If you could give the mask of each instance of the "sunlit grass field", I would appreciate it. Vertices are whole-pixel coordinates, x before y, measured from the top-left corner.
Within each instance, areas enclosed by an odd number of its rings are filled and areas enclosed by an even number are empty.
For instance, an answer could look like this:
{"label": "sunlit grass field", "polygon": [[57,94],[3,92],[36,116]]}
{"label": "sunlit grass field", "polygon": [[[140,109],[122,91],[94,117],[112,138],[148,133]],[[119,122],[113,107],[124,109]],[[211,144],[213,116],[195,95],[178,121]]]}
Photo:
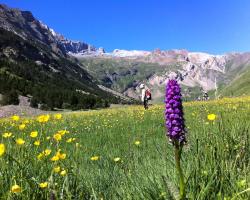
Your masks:
{"label": "sunlit grass field", "polygon": [[[164,118],[164,105],[155,105],[145,112],[142,106],[131,106],[97,111],[77,112],[47,115],[30,118],[14,117],[0,120],[0,199],[25,199],[29,200],[36,199],[84,199],[113,200],[126,199],[130,200],[149,199],[178,199],[178,179],[176,175],[173,148],[166,137],[166,132]],[[240,200],[250,199],[250,106],[250,97],[243,98],[227,99],[205,102],[190,102],[184,104],[185,119],[188,132],[187,143],[184,148],[182,163],[187,183],[187,199],[227,200],[231,199]],[[215,120],[210,120],[206,117],[210,114],[215,114]]]}

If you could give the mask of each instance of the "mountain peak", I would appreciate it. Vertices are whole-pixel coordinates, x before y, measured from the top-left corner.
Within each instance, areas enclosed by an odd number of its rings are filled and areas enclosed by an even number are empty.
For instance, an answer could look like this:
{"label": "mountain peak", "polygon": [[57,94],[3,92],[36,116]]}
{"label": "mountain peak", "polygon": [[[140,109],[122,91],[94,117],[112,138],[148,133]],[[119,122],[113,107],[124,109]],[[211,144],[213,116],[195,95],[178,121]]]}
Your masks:
{"label": "mountain peak", "polygon": [[0,27],[4,29],[12,32],[20,36],[24,39],[29,40],[33,39],[38,40],[43,43],[50,45],[53,51],[64,54],[71,52],[74,53],[82,53],[88,51],[89,48],[92,51],[97,50],[92,46],[84,42],[74,41],[67,39],[62,35],[58,33],[48,26],[42,22],[36,19],[30,11],[22,11],[18,9],[13,9],[3,4],[0,4]]}

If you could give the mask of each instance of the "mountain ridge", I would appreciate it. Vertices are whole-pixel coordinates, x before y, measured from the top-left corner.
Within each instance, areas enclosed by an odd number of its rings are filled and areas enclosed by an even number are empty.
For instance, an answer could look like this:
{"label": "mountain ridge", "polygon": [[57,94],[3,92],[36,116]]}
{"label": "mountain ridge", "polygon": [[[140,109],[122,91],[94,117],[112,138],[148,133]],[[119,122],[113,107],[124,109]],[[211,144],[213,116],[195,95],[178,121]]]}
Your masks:
{"label": "mountain ridge", "polygon": [[[103,81],[103,84],[109,82],[110,87],[113,87],[124,94],[136,98],[139,94],[139,85],[143,83],[153,90],[153,96],[162,99],[164,95],[164,88],[167,80],[171,77],[175,77],[183,86],[199,91],[194,95],[185,95],[194,98],[202,95],[202,93],[216,90],[223,85],[228,85],[237,77],[239,73],[244,73],[245,70],[249,68],[250,60],[250,53],[230,53],[223,55],[215,55],[199,52],[189,52],[186,50],[174,50],[164,51],[158,50],[138,56],[120,56],[113,56],[109,54],[88,56],[83,55],[77,57],[84,66],[88,66],[88,70],[93,70],[97,71],[92,76],[99,76],[98,73],[102,76],[98,78]],[[126,74],[131,74],[127,83],[127,87],[121,86],[120,81],[128,79]],[[150,70],[145,73],[143,78],[140,74],[145,72],[144,66]],[[139,55],[137,51],[135,55]],[[123,70],[127,68],[127,72]]]}
{"label": "mountain ridge", "polygon": [[57,33],[51,28],[49,27],[41,21],[36,19],[30,11],[24,11],[17,9],[10,8],[6,5],[0,3],[0,27],[1,27],[18,35],[24,39],[35,39],[45,44],[49,44],[54,52],[65,54],[69,52],[77,53],[84,52],[90,50],[94,51],[95,48],[88,44],[84,42],[77,41],[73,41],[66,38],[62,35]]}
{"label": "mountain ridge", "polygon": [[[118,96],[108,91],[104,90],[97,85],[97,80],[88,73],[80,64],[77,60],[69,56],[65,50],[69,46],[64,46],[65,42],[69,44],[71,48],[75,48],[76,43],[66,39],[62,36],[55,33],[45,25],[38,20],[34,18],[31,12],[8,8],[8,7],[0,4],[0,93],[7,95],[9,91],[14,90],[21,95],[32,95],[32,100],[34,106],[42,105],[47,108],[51,109],[64,107],[77,109],[84,108],[104,107],[111,103],[128,102],[127,100],[123,100]],[[81,49],[85,50],[86,46],[82,43],[83,47],[80,46],[77,50]],[[58,37],[61,37],[60,42]],[[64,45],[61,41],[64,40]]]}

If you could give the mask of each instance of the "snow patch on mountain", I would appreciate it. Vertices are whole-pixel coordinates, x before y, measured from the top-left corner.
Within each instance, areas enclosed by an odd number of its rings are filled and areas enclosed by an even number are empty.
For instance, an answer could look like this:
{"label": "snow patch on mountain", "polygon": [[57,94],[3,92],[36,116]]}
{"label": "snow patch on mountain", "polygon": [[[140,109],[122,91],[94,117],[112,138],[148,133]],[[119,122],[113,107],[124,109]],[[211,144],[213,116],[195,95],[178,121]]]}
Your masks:
{"label": "snow patch on mountain", "polygon": [[57,33],[51,28],[49,29],[53,36],[56,37],[57,35]]}
{"label": "snow patch on mountain", "polygon": [[112,53],[111,55],[115,57],[142,57],[150,55],[151,52],[147,51],[133,50],[129,50],[131,51],[125,50],[115,49]]}

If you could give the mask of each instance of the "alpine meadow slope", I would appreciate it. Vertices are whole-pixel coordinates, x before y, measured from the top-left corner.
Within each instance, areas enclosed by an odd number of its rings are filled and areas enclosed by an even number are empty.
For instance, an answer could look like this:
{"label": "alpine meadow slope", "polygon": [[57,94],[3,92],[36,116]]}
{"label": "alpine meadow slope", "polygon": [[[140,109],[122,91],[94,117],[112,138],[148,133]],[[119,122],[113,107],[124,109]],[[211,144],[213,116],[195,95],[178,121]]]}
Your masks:
{"label": "alpine meadow slope", "polygon": [[[164,105],[153,105],[146,112],[142,106],[131,106],[113,109],[105,109],[96,111],[76,112],[25,118],[16,116],[0,120],[0,133],[3,133],[0,149],[1,169],[0,196],[4,199],[79,199],[87,200],[94,199],[123,200],[173,200],[178,199],[178,179],[175,168],[173,148],[166,137],[165,121],[163,115]],[[186,179],[186,190],[188,199],[208,200],[213,199],[248,200],[250,196],[249,190],[250,172],[249,158],[250,152],[249,145],[250,97],[243,98],[230,98],[214,101],[184,102],[185,120],[188,133],[187,142],[183,150],[182,165]],[[213,113],[214,118],[208,118]]]}

